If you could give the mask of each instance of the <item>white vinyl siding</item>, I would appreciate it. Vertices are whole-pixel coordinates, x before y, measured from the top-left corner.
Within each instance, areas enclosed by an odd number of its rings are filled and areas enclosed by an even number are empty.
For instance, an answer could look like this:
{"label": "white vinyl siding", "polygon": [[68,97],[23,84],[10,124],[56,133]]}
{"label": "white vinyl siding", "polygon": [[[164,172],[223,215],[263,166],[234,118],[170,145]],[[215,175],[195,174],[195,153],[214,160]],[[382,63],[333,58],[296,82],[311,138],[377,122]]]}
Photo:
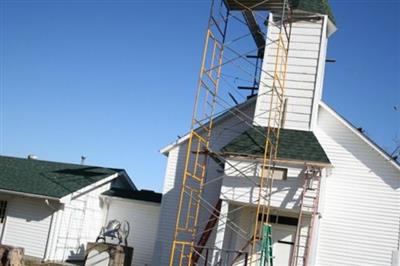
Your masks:
{"label": "white vinyl siding", "polygon": [[46,259],[59,261],[70,260],[83,259],[85,254],[87,242],[94,242],[96,239],[104,222],[104,213],[102,208],[103,204],[100,197],[102,193],[110,188],[110,183],[107,183],[98,187],[93,187],[92,190],[76,198],[65,204],[64,208],[60,210],[56,213],[53,226],[54,225],[49,254]]}
{"label": "white vinyl siding", "polygon": [[[309,130],[312,122],[313,109],[315,97],[319,97],[323,78],[319,77],[322,73],[325,65],[326,39],[326,17],[321,17],[320,20],[297,21],[292,24],[290,47],[288,56],[287,71],[285,85],[285,98],[287,99],[284,126],[286,128]],[[254,123],[263,126],[267,126],[269,114],[271,92],[273,81],[273,76],[275,68],[277,45],[275,41],[278,37],[278,28],[274,26],[270,26],[267,35],[267,41],[263,64],[263,69],[257,102]],[[268,24],[272,25],[272,15]]]}
{"label": "white vinyl siding", "polygon": [[320,225],[318,250],[316,265],[364,265],[371,265],[390,266],[392,252],[398,248],[400,211],[400,174],[398,170],[365,141],[358,136],[346,126],[336,117],[324,107],[320,107],[316,135],[334,166],[326,180],[326,184],[323,192],[324,200]]}
{"label": "white vinyl siding", "polygon": [[7,217],[2,240],[2,244],[25,248],[25,254],[42,259],[44,255],[51,221],[52,211],[46,204],[44,199],[25,198],[20,196],[12,197],[8,200],[7,212]]}
{"label": "white vinyl siding", "polygon": [[153,254],[154,245],[157,238],[157,231],[160,209],[160,204],[157,203],[134,200],[123,199],[112,197],[110,200],[109,210],[107,216],[107,222],[111,220],[116,219],[122,222],[125,220],[129,222],[130,226],[130,232],[128,238],[128,246],[133,247],[134,249],[134,254],[132,262],[132,266],[142,266],[151,265]]}

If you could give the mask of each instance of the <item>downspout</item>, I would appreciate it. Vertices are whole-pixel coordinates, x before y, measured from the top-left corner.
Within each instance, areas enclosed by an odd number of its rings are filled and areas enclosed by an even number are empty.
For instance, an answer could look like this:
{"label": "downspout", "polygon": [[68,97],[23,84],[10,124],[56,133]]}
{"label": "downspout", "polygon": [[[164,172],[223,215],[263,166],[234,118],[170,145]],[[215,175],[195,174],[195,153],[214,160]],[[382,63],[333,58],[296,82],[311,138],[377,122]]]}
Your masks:
{"label": "downspout", "polygon": [[45,250],[42,260],[45,261],[48,254],[48,248],[50,240],[53,227],[54,219],[54,215],[58,210],[59,209],[51,205],[48,199],[45,199],[45,204],[53,211],[51,217],[48,233],[46,241]]}
{"label": "downspout", "polygon": [[106,226],[107,224],[109,212],[111,201],[111,197],[104,196],[103,198],[104,202],[104,203],[106,206],[106,210],[103,223],[103,226]]}
{"label": "downspout", "polygon": [[3,223],[2,229],[0,233],[0,244],[4,244],[2,242],[4,237],[5,231],[5,229],[7,225],[7,222],[8,218],[7,220],[8,214],[8,208],[6,207],[5,213],[5,217]]}

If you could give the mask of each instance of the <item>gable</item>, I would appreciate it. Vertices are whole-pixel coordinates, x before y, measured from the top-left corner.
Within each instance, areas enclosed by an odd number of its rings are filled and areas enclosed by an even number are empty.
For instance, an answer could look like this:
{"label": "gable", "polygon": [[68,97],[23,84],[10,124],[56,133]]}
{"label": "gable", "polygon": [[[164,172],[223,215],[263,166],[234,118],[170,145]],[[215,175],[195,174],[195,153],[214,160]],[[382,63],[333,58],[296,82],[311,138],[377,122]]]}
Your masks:
{"label": "gable", "polygon": [[[236,116],[240,117],[239,120],[243,122],[247,120],[246,124],[251,125],[250,118],[252,118],[254,114],[254,110],[256,99],[258,97],[252,97],[244,102],[230,108],[229,108],[222,112],[216,115],[213,120],[213,133],[215,136],[215,129],[225,121],[230,119]],[[160,153],[165,154],[163,155],[168,155],[169,151],[175,147],[183,143],[189,139],[189,132],[183,136],[178,138],[177,140],[170,144],[160,149]],[[198,127],[195,131],[201,130]]]}
{"label": "gable", "polygon": [[343,117],[336,112],[326,104],[324,102],[320,102],[320,108],[318,117],[318,124],[319,128],[323,127],[327,128],[324,130],[334,132],[333,128],[342,126],[354,134],[356,138],[358,138],[361,142],[359,143],[364,143],[367,147],[371,148],[371,152],[377,153],[383,160],[387,162],[393,166],[400,172],[400,164],[395,160],[385,151],[378,145],[369,138],[364,134],[359,131],[359,130]]}

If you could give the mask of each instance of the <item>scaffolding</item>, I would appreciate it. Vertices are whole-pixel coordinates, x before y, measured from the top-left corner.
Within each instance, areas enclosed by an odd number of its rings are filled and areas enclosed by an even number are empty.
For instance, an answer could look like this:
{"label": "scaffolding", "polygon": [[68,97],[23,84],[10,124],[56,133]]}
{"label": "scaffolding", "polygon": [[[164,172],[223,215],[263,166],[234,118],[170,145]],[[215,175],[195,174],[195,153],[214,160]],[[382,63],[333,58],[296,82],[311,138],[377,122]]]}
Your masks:
{"label": "scaffolding", "polygon": [[[271,252],[265,252],[261,257],[259,250],[265,241],[266,223],[269,221],[274,174],[285,103],[285,83],[291,31],[292,11],[288,0],[212,0],[202,59],[190,131],[187,143],[184,171],[180,188],[179,201],[169,265],[198,265],[201,260],[203,265],[231,265],[242,258],[245,265],[272,265]],[[227,164],[253,183],[258,189],[258,195],[253,230],[249,233],[231,224],[231,229],[247,243],[239,250],[218,250],[219,255],[226,252],[227,256],[214,256],[215,251],[205,246],[213,229],[221,217],[221,202],[207,202],[202,195],[205,187],[211,183],[206,182],[207,168],[210,163]],[[261,173],[258,181],[254,183],[242,170],[231,164],[213,147],[212,136],[215,117],[224,112],[230,112],[249,127],[253,127],[265,140],[265,149],[261,164]],[[255,125],[254,120],[229,102],[230,97],[236,104],[254,96],[259,86],[266,85],[260,78],[262,72],[273,80],[268,93],[269,101],[269,111],[267,125]],[[262,70],[262,62],[265,46],[272,43],[276,48],[276,57],[273,71]],[[206,224],[199,224],[200,207],[208,210],[210,216]],[[273,28],[277,35],[276,41],[266,42],[267,31]],[[296,260],[292,259],[292,265],[299,265]],[[298,248],[293,256],[299,257]],[[244,91],[250,91],[250,95],[245,95]],[[297,240],[300,233],[296,233]]]}

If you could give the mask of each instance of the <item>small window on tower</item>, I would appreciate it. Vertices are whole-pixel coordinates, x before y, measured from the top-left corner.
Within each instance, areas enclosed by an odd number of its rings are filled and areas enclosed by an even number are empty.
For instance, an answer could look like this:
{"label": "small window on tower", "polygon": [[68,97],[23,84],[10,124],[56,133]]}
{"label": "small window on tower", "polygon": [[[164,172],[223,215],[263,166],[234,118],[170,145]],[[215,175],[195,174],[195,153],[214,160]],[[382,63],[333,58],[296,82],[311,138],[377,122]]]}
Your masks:
{"label": "small window on tower", "polygon": [[6,213],[7,201],[0,200],[0,224],[3,224],[5,220],[6,216]]}
{"label": "small window on tower", "polygon": [[[287,175],[288,169],[286,168],[271,167],[270,169],[272,172],[273,180],[285,180],[287,179]],[[264,173],[263,173],[265,178],[270,178],[270,176],[269,171],[267,166],[265,166]]]}

